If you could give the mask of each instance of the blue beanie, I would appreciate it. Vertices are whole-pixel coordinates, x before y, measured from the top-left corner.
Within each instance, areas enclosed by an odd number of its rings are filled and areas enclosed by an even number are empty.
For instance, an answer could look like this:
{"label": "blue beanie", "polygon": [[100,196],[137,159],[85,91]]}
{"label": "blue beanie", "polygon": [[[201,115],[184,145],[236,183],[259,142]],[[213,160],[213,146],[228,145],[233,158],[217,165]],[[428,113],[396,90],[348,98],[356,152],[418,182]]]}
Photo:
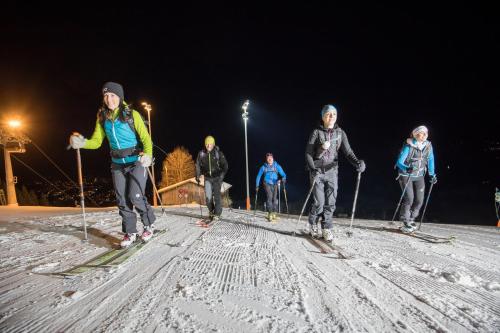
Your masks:
{"label": "blue beanie", "polygon": [[322,108],[321,113],[321,117],[323,118],[325,114],[329,112],[333,112],[337,113],[337,109],[332,105],[326,105]]}

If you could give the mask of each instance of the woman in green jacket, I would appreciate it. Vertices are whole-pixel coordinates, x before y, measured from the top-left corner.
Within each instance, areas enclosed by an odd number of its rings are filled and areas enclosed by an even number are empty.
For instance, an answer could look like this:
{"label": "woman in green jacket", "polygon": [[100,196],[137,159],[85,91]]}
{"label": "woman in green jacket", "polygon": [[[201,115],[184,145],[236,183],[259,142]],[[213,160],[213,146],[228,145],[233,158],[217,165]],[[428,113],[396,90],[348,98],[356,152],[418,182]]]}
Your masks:
{"label": "woman in green jacket", "polygon": [[152,165],[152,142],[143,120],[139,113],[131,108],[125,103],[123,87],[119,83],[107,82],[102,88],[103,104],[98,113],[95,129],[90,139],[85,138],[77,132],[70,137],[71,147],[75,149],[98,149],[106,136],[108,140],[111,152],[111,171],[119,212],[122,218],[122,230],[125,234],[121,243],[121,247],[127,247],[136,241],[138,233],[136,224],[137,218],[134,207],[140,215],[145,228],[141,236],[142,241],[147,242],[153,235],[153,224],[155,220],[154,211],[148,203],[145,194],[145,190],[148,174],[146,168]]}

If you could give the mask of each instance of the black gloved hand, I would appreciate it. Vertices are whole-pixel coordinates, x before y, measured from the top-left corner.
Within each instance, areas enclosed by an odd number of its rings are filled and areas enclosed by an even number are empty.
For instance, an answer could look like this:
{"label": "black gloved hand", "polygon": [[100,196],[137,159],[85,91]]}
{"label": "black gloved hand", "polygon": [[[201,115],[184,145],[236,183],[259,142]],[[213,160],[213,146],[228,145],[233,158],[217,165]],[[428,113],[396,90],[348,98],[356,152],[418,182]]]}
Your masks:
{"label": "black gloved hand", "polygon": [[430,184],[436,184],[437,182],[437,177],[438,176],[434,175],[429,179]]}
{"label": "black gloved hand", "polygon": [[359,160],[358,165],[356,169],[357,172],[363,173],[365,170],[366,169],[366,165],[364,161],[363,160]]}

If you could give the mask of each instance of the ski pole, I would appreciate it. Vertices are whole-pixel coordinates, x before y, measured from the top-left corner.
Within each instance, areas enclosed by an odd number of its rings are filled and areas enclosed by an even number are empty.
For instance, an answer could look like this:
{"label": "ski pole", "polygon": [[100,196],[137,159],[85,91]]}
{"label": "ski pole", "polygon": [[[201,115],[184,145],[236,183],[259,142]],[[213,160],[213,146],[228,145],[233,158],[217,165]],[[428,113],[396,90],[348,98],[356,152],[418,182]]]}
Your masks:
{"label": "ski pole", "polygon": [[222,190],[223,190],[226,201],[226,204],[229,210],[232,211],[232,208],[230,207],[228,193],[226,193],[226,189],[225,188],[223,180],[222,182],[221,180],[222,184],[221,182]]}
{"label": "ski pole", "polygon": [[198,182],[198,190],[199,202],[200,214],[200,218],[203,219],[202,206],[201,190],[201,186]]}
{"label": "ski pole", "polygon": [[348,237],[350,237],[353,235],[352,231],[352,227],[355,214],[357,200],[359,189],[360,182],[361,176],[361,172],[358,172],[356,186],[354,199],[352,211],[351,216],[351,218],[349,230],[347,233]]}
{"label": "ski pole", "polygon": [[281,214],[281,182],[278,181],[278,214]]}
{"label": "ski pole", "polygon": [[300,221],[306,206],[309,199],[316,183],[316,176],[313,180],[313,184],[311,186],[305,201],[298,219],[295,226],[293,234],[296,235],[296,230],[298,225]]}
{"label": "ski pole", "polygon": [[256,216],[257,207],[258,191],[259,189],[258,186],[255,194],[255,199],[254,212],[254,216]]}
{"label": "ski pole", "polygon": [[82,212],[83,217],[84,235],[84,241],[88,241],[87,234],[86,219],[85,206],[85,202],[83,185],[82,168],[80,149],[76,149],[77,153],[78,178],[80,187],[80,197]]}
{"label": "ski pole", "polygon": [[162,215],[166,214],[165,213],[165,209],[162,203],[162,201],[155,184],[153,180],[153,178],[151,172],[149,168],[145,168],[147,171],[153,187],[154,191],[156,194],[162,210]]}
{"label": "ski pole", "polygon": [[497,218],[499,222],[498,222],[497,226],[500,226],[500,218],[499,214],[500,202],[500,190],[497,188],[495,188],[495,210]]}
{"label": "ski pole", "polygon": [[391,225],[394,222],[396,215],[399,210],[400,206],[406,191],[407,187],[410,182],[410,176],[408,176],[408,179],[404,188],[402,194],[400,198],[397,206],[391,221]]}
{"label": "ski pole", "polygon": [[420,230],[421,225],[423,221],[426,210],[430,197],[434,183],[431,183],[431,185],[429,189],[429,194],[428,192],[427,198],[425,203],[423,212],[418,226],[417,230]]}
{"label": "ski pole", "polygon": [[[84,231],[84,241],[88,240],[87,236],[86,223],[85,202],[83,186],[82,166],[81,159],[80,149],[76,149],[77,153],[77,158],[78,178],[80,190],[80,203],[82,210],[83,219]],[[70,144],[65,148],[68,150],[72,148],[71,144]],[[73,135],[79,135],[79,133],[77,132],[73,132]]]}
{"label": "ski pole", "polygon": [[283,188],[285,200],[285,204],[287,213],[287,217],[289,218],[289,213],[288,204],[287,197],[286,186],[284,182],[283,184]]}

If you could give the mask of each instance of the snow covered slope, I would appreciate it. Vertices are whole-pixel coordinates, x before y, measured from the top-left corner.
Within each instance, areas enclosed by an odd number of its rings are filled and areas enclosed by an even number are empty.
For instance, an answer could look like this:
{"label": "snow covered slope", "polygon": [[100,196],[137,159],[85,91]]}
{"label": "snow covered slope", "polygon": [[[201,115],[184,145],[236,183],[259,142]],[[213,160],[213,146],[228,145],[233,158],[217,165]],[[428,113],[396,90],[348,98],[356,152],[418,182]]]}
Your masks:
{"label": "snow covered slope", "polygon": [[267,223],[259,213],[256,217],[243,211],[224,211],[222,220],[207,230],[194,225],[199,218],[199,207],[168,208],[166,215],[157,221],[157,227],[168,229],[119,267],[98,268],[73,277],[63,277],[56,274],[88,260],[116,245],[120,237],[120,219],[116,210],[102,210],[88,214],[90,242],[81,242],[81,217],[75,210],[72,216],[55,211],[48,214],[12,214],[7,216],[0,208],[0,332],[85,332],[92,331],[147,332],[158,331],[205,332],[210,331],[233,332],[361,332],[431,332],[438,331],[461,332],[498,332],[500,328],[500,233],[496,228],[448,225],[423,225],[422,231],[442,236],[456,235],[456,240],[451,243],[437,244],[397,233],[377,230],[387,224],[380,221],[356,220],[352,238],[346,236],[348,220],[336,220],[334,242],[355,258],[341,260],[337,254],[322,254],[301,232],[304,226],[302,221],[297,236],[292,236],[296,220],[281,218],[278,224]]}

